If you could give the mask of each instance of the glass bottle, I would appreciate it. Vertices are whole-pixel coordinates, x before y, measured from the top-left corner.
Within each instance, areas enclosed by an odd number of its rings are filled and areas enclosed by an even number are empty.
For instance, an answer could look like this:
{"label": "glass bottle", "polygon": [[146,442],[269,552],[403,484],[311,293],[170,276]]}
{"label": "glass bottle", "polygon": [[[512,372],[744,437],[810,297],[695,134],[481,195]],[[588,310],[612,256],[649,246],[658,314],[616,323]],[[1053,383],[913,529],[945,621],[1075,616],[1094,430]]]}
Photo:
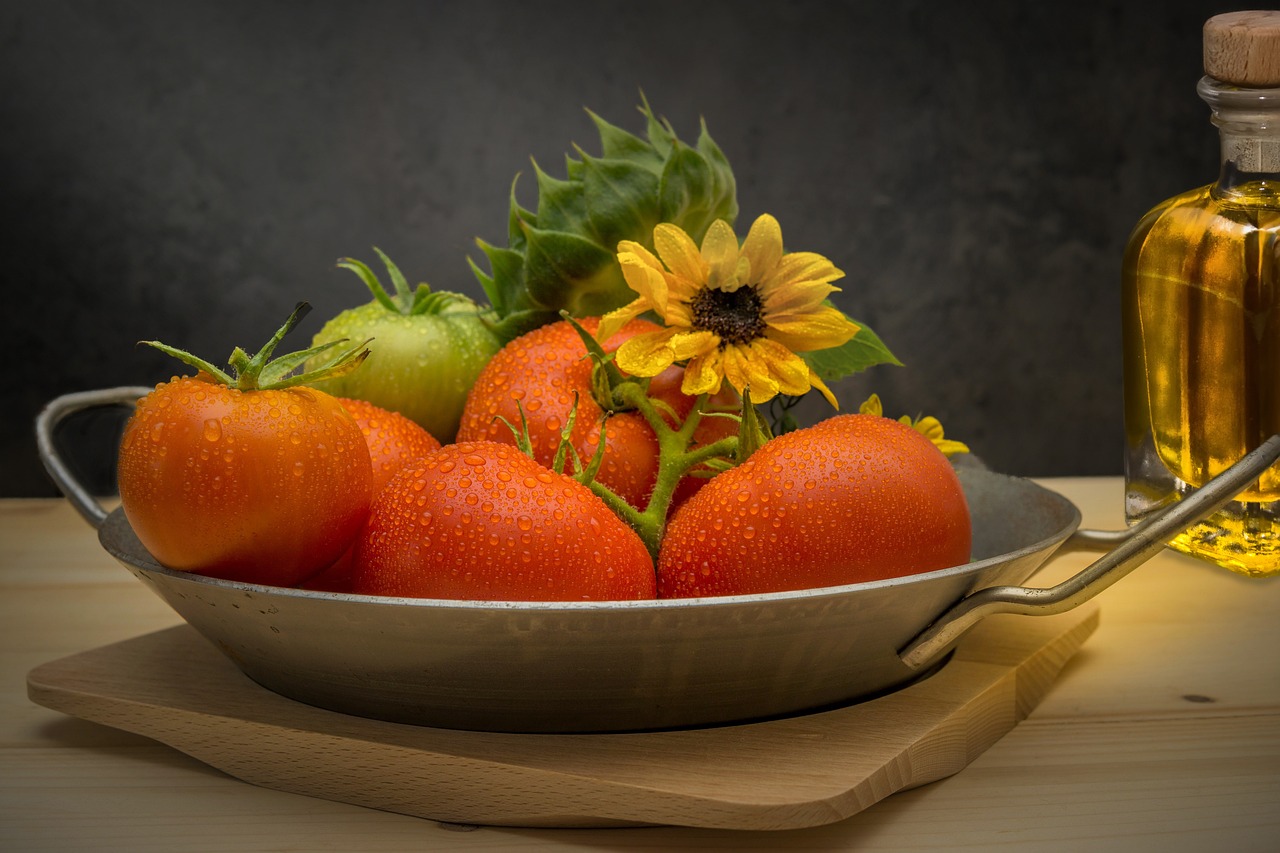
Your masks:
{"label": "glass bottle", "polygon": [[[1131,524],[1189,493],[1280,430],[1280,12],[1219,15],[1205,26],[1205,75],[1197,86],[1221,135],[1221,170],[1217,182],[1173,197],[1146,213],[1130,237],[1123,264],[1126,517]],[[1186,531],[1170,544],[1174,548],[1250,576],[1280,574],[1280,463],[1213,518]],[[1274,61],[1275,69],[1261,75],[1259,57]]]}

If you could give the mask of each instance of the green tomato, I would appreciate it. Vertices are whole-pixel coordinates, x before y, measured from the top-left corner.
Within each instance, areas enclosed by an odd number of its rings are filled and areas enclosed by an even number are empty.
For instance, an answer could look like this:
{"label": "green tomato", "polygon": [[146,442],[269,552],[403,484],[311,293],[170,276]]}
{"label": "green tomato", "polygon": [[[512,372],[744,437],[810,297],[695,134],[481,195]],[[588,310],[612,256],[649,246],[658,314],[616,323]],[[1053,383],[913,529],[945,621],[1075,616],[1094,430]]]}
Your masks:
{"label": "green tomato", "polygon": [[433,292],[424,284],[411,293],[398,268],[376,248],[396,285],[397,297],[389,296],[367,265],[347,258],[338,265],[355,271],[375,295],[372,302],[339,313],[315,335],[313,347],[343,339],[359,342],[368,339],[369,358],[357,371],[315,383],[316,387],[336,396],[360,399],[402,414],[422,426],[442,443],[453,441],[469,391],[483,368],[500,347],[499,339],[484,321],[480,308],[467,297],[447,292]]}

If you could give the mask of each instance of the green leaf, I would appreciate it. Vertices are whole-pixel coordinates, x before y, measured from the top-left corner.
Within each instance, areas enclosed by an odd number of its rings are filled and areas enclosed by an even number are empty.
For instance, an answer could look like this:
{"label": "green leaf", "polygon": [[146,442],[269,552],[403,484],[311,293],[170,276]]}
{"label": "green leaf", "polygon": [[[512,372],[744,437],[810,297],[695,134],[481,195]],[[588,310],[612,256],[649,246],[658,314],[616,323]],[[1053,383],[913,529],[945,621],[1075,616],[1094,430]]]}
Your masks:
{"label": "green leaf", "polygon": [[656,176],[662,171],[662,158],[649,143],[637,136],[608,122],[588,109],[587,112],[595,124],[600,137],[603,158],[625,160],[648,169]]}
{"label": "green leaf", "polygon": [[382,261],[393,283],[398,301],[399,310],[405,313],[409,312],[414,298],[407,280],[397,265],[377,246],[372,248]]}
{"label": "green leaf", "polygon": [[736,182],[731,166],[722,151],[710,136],[704,119],[701,123],[700,134],[697,143],[697,149],[706,159],[710,167],[713,178],[713,194],[714,199],[712,221],[716,218],[722,218],[732,225],[738,216],[739,209],[736,197]]}
{"label": "green leaf", "polygon": [[625,304],[633,295],[622,276],[614,255],[588,239],[569,233],[525,227],[527,248],[524,272],[525,284],[529,294],[536,304],[554,310],[567,309],[576,316],[602,313]]}
{"label": "green leaf", "polygon": [[601,246],[613,251],[621,239],[633,239],[652,249],[652,231],[660,221],[658,207],[659,177],[655,174],[624,160],[591,158],[584,154],[585,175],[582,188],[593,232]]}
{"label": "green leaf", "polygon": [[665,159],[669,155],[676,140],[676,135],[666,120],[661,121],[655,116],[645,96],[641,93],[642,103],[638,110],[646,117],[647,133],[650,143],[660,156]]}
{"label": "green leaf", "polygon": [[660,211],[661,221],[677,224],[696,242],[700,242],[712,222],[717,218],[719,205],[713,193],[716,178],[708,161],[697,151],[677,141],[663,172],[660,190]]}
{"label": "green leaf", "polygon": [[582,191],[582,184],[577,181],[567,181],[554,178],[542,170],[535,161],[534,165],[539,191],[537,226],[545,230],[574,232],[593,236],[591,222],[587,210],[587,203]]}
{"label": "green leaf", "polygon": [[880,364],[903,366],[876,334],[866,325],[858,323],[860,328],[857,334],[842,346],[800,354],[824,382],[831,382]]}
{"label": "green leaf", "polygon": [[528,332],[552,322],[558,319],[558,314],[548,309],[532,307],[512,311],[490,326],[500,341],[504,344]]}
{"label": "green leaf", "polygon": [[387,310],[394,313],[400,313],[401,308],[387,292],[378,279],[377,275],[362,261],[352,258],[342,258],[336,266],[353,271],[364,283],[378,303]]}
{"label": "green leaf", "polygon": [[499,248],[478,238],[475,243],[486,254],[493,276],[485,274],[468,256],[468,262],[477,279],[483,288],[490,303],[500,316],[505,316],[515,308],[523,283],[523,256],[520,252],[507,248]]}
{"label": "green leaf", "polygon": [[766,443],[773,437],[766,423],[760,419],[757,409],[750,401],[749,390],[745,390],[742,396],[742,406],[738,441],[733,460],[735,464],[740,464],[746,461],[752,454]]}
{"label": "green leaf", "polygon": [[520,175],[518,173],[513,179],[510,190],[508,220],[508,239],[510,248],[519,251],[523,250],[524,246],[523,227],[522,223],[537,225],[536,214],[522,207],[517,200],[515,190]]}

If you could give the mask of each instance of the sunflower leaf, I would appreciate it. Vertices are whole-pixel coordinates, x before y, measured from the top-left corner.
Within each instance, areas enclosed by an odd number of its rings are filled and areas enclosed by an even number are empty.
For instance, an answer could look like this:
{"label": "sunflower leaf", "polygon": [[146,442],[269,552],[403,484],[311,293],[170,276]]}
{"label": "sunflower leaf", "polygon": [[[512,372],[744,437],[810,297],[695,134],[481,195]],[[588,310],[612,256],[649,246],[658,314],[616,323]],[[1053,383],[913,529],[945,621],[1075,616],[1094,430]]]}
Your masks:
{"label": "sunflower leaf", "polygon": [[626,304],[634,295],[627,286],[613,254],[586,238],[570,233],[525,227],[527,250],[524,268],[524,284],[533,303],[554,311],[564,308],[576,316],[587,316],[604,313]]}
{"label": "sunflower leaf", "polygon": [[825,382],[831,382],[881,364],[903,366],[873,330],[858,321],[859,332],[842,346],[800,354],[818,376]]}
{"label": "sunflower leaf", "polygon": [[557,179],[544,172],[535,161],[534,166],[539,192],[539,200],[536,220],[538,227],[545,230],[577,233],[591,238],[595,237],[587,211],[587,201],[582,191],[581,181]]}
{"label": "sunflower leaf", "polygon": [[591,229],[603,247],[612,249],[622,240],[644,235],[640,242],[651,248],[653,230],[660,220],[656,201],[659,190],[659,178],[653,172],[634,168],[633,164],[621,160],[592,158],[583,154],[585,169],[582,187]]}

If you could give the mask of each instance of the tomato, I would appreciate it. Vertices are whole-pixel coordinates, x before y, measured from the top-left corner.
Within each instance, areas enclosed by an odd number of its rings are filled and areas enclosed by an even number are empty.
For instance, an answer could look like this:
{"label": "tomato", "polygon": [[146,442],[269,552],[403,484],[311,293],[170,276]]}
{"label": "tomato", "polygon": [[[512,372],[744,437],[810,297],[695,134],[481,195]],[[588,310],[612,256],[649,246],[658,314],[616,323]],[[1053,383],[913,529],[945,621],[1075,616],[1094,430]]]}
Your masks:
{"label": "tomato", "polygon": [[[382,409],[366,401],[340,398],[342,405],[353,416],[365,439],[369,451],[372,471],[372,493],[375,497],[406,464],[440,449],[441,445],[429,432],[402,415]],[[345,593],[350,592],[353,561],[353,548],[349,548],[331,566],[300,585],[305,589]]]}
{"label": "tomato", "polygon": [[118,465],[119,492],[124,512],[142,544],[164,567],[241,581],[288,587],[331,564],[352,542],[367,518],[371,497],[372,472],[366,443],[356,422],[336,398],[307,387],[241,391],[204,374],[162,382],[138,404],[123,433]]}
{"label": "tomato", "polygon": [[427,455],[440,449],[441,444],[431,433],[401,414],[383,409],[363,400],[340,398],[342,405],[353,416],[365,439],[371,458],[373,478],[373,495],[377,494],[404,465],[419,457]]}
{"label": "tomato", "polygon": [[464,295],[432,291],[422,284],[412,293],[394,264],[379,251],[396,286],[397,296],[389,296],[367,265],[348,259],[340,265],[358,273],[374,295],[373,301],[337,314],[315,335],[313,346],[340,339],[369,340],[370,359],[360,370],[316,383],[318,387],[338,397],[362,399],[388,410],[401,413],[433,434],[441,443],[453,440],[468,392],[489,358],[500,349],[498,337],[486,324],[478,306]]}
{"label": "tomato", "polygon": [[652,560],[637,534],[617,517],[587,487],[532,460],[511,445],[483,441],[452,444],[402,470],[376,498],[356,549],[353,591],[361,594],[471,600],[613,600],[654,598],[655,582]]}
{"label": "tomato", "polygon": [[659,597],[689,597],[760,593],[848,584],[941,569],[968,562],[971,544],[970,515],[960,483],[950,463],[926,437],[898,421],[867,415],[842,415],[770,440],[742,464],[716,476],[671,517],[658,559]]}
{"label": "tomato", "polygon": [[[568,322],[560,321],[536,329],[507,344],[480,374],[467,400],[458,433],[458,441],[486,440],[514,444],[517,439],[499,417],[519,428],[522,408],[536,461],[551,466],[577,394],[577,413],[570,440],[585,465],[597,453],[603,411],[590,393],[592,363],[580,338]],[[658,444],[652,429],[638,411],[615,413],[606,424],[604,457],[596,479],[636,508],[643,508],[652,490],[658,472]],[[650,380],[650,396],[665,402],[682,418],[691,410],[695,399],[680,393],[682,369],[675,366]],[[694,437],[697,443],[709,443],[724,434],[733,434],[733,421],[712,416],[700,423]],[[632,336],[659,328],[648,320],[634,319],[601,346],[611,353]],[[588,332],[596,332],[600,318],[584,318],[578,321]],[[686,496],[704,481],[687,478]]]}

